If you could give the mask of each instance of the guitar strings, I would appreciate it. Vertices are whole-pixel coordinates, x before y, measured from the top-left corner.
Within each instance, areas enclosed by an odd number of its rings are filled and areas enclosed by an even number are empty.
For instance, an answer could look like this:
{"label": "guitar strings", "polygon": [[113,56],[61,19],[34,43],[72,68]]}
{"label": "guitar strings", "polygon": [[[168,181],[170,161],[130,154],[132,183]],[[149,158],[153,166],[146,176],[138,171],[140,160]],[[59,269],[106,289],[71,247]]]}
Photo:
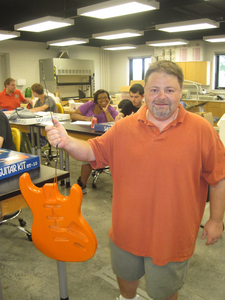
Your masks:
{"label": "guitar strings", "polygon": [[[54,182],[53,183],[57,184],[57,174],[58,162],[59,154],[58,145],[56,145],[56,159],[54,160],[55,162],[55,175]],[[53,114],[54,113],[50,112],[51,113],[51,117],[53,125],[54,126],[53,118]]]}
{"label": "guitar strings", "polygon": [[[54,160],[55,162],[55,177],[53,183],[54,185],[54,183],[57,184],[57,174],[58,158],[59,156],[58,151],[58,144],[56,147],[56,159]],[[44,85],[46,92],[46,96],[47,100],[49,98],[48,91],[45,79],[45,75],[43,67],[43,65],[42,61],[40,61],[42,73],[42,77],[44,84]],[[52,122],[54,127],[53,116],[52,111],[50,111]]]}

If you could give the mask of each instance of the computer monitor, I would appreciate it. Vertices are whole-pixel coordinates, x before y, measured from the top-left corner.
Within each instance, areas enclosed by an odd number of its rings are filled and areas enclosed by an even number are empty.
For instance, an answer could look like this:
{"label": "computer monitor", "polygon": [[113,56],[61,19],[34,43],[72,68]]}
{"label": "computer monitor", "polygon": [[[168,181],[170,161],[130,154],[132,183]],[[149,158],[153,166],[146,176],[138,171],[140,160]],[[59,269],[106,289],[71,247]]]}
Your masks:
{"label": "computer monitor", "polygon": [[85,92],[79,89],[78,88],[79,95],[79,99],[87,98],[86,97],[86,96]]}

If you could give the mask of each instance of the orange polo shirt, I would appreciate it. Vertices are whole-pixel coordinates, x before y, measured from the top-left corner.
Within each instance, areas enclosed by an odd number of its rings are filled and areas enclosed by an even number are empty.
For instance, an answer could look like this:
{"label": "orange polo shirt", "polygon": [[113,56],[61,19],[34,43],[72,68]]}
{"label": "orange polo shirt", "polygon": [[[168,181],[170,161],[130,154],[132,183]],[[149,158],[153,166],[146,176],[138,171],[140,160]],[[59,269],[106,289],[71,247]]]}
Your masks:
{"label": "orange polo shirt", "polygon": [[146,111],[147,107],[143,107],[140,111],[117,122],[103,135],[88,141],[94,152],[96,161],[91,162],[92,167],[99,168],[109,165],[113,181],[112,224],[109,235],[113,242],[119,247],[136,255],[151,257],[154,264],[164,265],[172,261],[183,261],[191,257],[195,248],[195,244],[204,210],[207,196],[208,184],[215,185],[225,177],[225,149],[217,133],[210,123],[198,115],[188,112],[180,104],[178,117],[160,132],[156,126],[146,119]]}
{"label": "orange polo shirt", "polygon": [[1,92],[0,93],[0,105],[1,109],[13,110],[18,107],[20,107],[20,103],[23,102],[24,102],[25,98],[22,94],[20,90],[16,89],[12,95],[7,94],[6,89],[5,89]]}

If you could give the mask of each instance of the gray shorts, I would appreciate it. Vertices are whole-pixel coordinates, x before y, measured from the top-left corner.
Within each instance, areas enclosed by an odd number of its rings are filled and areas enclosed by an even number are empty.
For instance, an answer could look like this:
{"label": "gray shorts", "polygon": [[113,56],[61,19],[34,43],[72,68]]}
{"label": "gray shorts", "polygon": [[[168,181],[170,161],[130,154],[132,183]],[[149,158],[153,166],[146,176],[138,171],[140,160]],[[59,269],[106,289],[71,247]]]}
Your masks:
{"label": "gray shorts", "polygon": [[184,262],[171,262],[163,266],[159,266],[152,263],[152,259],[148,257],[137,256],[132,254],[117,247],[110,239],[111,256],[112,268],[117,277],[129,281],[135,281],[140,279],[144,274],[146,281],[146,289],[149,297],[155,300],[162,300],[167,298],[171,296],[181,289],[185,282],[188,270],[189,264],[189,260],[185,260]]}

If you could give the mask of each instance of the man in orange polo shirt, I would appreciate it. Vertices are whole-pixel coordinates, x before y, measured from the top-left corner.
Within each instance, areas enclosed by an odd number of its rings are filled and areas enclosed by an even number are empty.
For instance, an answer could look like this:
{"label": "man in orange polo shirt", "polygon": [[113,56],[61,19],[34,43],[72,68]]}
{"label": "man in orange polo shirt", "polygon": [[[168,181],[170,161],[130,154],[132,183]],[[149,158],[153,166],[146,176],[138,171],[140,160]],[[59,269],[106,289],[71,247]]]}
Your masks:
{"label": "man in orange polo shirt", "polygon": [[207,240],[206,245],[213,245],[221,239],[223,234],[223,221],[225,206],[225,148],[216,131],[208,121],[196,114],[186,111],[180,103],[184,79],[182,69],[172,61],[159,61],[150,65],[145,76],[145,99],[146,105],[136,113],[117,122],[103,135],[86,141],[75,139],[69,136],[62,125],[56,119],[53,126],[45,126],[50,144],[64,149],[75,159],[89,161],[93,168],[102,168],[109,164],[113,181],[112,220],[112,226],[109,232],[112,268],[117,277],[121,294],[117,300],[136,300],[140,299],[136,292],[140,278],[145,275],[147,293],[153,300],[177,300],[179,291],[185,282],[188,270],[189,260],[193,254],[206,202],[207,194],[209,188],[210,217],[202,232],[202,238]]}
{"label": "man in orange polo shirt", "polygon": [[20,90],[16,89],[16,84],[14,79],[12,78],[7,78],[4,82],[5,89],[1,92],[0,93],[0,108],[3,109],[9,110],[13,110],[18,107],[20,107],[21,102],[27,104],[25,103],[30,103],[32,106],[32,100],[24,97],[21,92]]}

